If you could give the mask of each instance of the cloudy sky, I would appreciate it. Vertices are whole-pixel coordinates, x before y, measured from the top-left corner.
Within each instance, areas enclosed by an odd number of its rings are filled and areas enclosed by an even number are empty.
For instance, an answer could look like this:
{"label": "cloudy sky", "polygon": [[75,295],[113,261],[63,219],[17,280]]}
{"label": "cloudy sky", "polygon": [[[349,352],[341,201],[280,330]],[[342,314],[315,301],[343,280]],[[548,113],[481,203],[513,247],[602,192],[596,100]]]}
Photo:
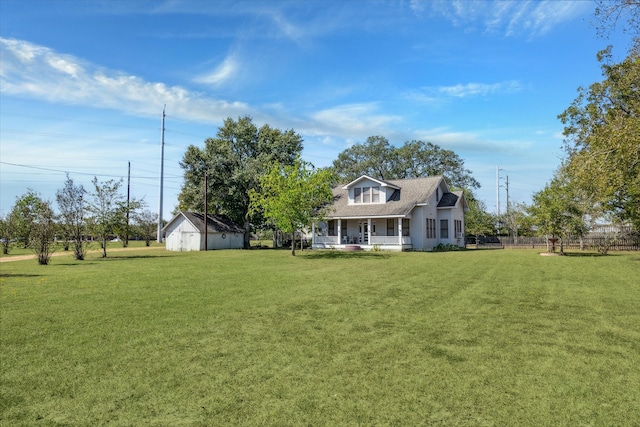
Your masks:
{"label": "cloudy sky", "polygon": [[175,208],[182,181],[181,159],[188,145],[202,146],[227,117],[251,116],[256,124],[294,130],[304,137],[304,158],[319,167],[329,166],[341,151],[374,135],[381,135],[397,146],[411,139],[429,141],[456,152],[483,187],[476,192],[491,212],[496,210],[496,167],[500,166],[500,200],[504,211],[507,175],[510,200],[524,203],[550,179],[562,156],[562,126],[557,117],[577,95],[576,89],[602,79],[595,53],[612,43],[618,59],[624,56],[626,46],[621,36],[597,37],[592,23],[595,4],[589,1],[274,1],[137,0],[1,0],[0,9],[0,213],[7,213],[20,195],[30,188],[53,201],[67,174],[90,190],[94,175],[101,181],[122,178],[125,194],[130,163],[131,195],[145,199],[150,210],[158,211],[162,112],[166,104],[164,218]]}

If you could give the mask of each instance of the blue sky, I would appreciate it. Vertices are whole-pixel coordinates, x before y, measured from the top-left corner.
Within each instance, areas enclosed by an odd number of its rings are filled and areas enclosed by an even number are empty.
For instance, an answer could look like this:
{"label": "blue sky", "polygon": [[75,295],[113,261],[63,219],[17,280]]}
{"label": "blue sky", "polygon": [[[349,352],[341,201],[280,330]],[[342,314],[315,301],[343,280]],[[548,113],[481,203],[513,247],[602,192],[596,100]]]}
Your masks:
{"label": "blue sky", "polygon": [[501,167],[501,211],[506,201],[506,176],[512,202],[526,202],[549,181],[562,156],[562,125],[557,117],[577,95],[577,88],[602,80],[595,53],[613,43],[616,57],[623,58],[627,45],[622,37],[613,33],[608,39],[598,38],[592,23],[595,4],[590,1],[257,1],[163,1],[1,0],[0,11],[0,212],[7,213],[28,187],[53,201],[68,172],[75,182],[91,190],[91,179],[124,179],[123,190],[126,194],[128,163],[131,167],[131,194],[146,201],[150,210],[158,211],[162,109],[166,103],[164,218],[175,208],[182,181],[181,159],[188,145],[203,146],[205,138],[214,136],[225,117],[251,116],[256,124],[294,130],[304,137],[304,158],[319,167],[329,166],[341,151],[374,135],[383,135],[396,145],[417,138],[457,152],[482,186],[476,193],[493,213],[496,208],[496,166]]}

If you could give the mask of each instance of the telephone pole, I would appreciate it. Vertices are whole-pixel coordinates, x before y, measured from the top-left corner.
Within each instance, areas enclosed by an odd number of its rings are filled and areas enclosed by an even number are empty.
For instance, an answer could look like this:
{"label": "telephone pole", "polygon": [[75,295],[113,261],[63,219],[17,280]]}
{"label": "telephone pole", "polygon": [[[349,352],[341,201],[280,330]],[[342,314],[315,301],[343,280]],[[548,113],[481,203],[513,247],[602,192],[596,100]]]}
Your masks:
{"label": "telephone pole", "polygon": [[165,122],[165,115],[166,103],[163,109],[162,115],[161,136],[161,151],[160,174],[160,179],[159,202],[158,218],[157,237],[157,242],[162,244],[163,240],[162,232],[163,210],[163,188],[164,154],[164,144]]}
{"label": "telephone pole", "polygon": [[124,239],[125,243],[125,247],[128,247],[129,235],[129,231],[130,209],[130,175],[131,177],[130,170],[130,160],[128,163],[128,174],[127,195],[127,200],[126,221],[126,226]]}

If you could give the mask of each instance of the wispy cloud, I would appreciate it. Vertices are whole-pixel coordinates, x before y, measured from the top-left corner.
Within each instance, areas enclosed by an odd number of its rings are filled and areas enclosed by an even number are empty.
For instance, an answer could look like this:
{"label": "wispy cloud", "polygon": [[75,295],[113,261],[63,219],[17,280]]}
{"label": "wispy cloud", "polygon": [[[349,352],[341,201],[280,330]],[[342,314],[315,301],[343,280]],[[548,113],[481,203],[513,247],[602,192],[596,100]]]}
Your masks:
{"label": "wispy cloud", "polygon": [[210,123],[214,121],[218,122],[231,115],[252,114],[250,107],[242,102],[230,102],[208,98],[179,86],[170,86],[157,82],[149,82],[139,77],[112,70],[107,70],[70,55],[59,54],[51,49],[20,40],[0,38],[0,50],[3,60],[0,76],[3,93],[8,94],[32,97],[48,101],[103,108],[113,108],[132,114],[147,116],[156,115],[163,104],[169,104],[173,115],[182,119]]}
{"label": "wispy cloud", "polygon": [[424,103],[439,103],[454,98],[461,98],[484,97],[492,95],[514,94],[522,91],[523,87],[519,81],[514,80],[495,83],[486,83],[474,82],[463,84],[459,84],[448,86],[430,86],[411,91],[405,94],[405,97],[414,101]]}
{"label": "wispy cloud", "polygon": [[322,110],[312,114],[311,118],[317,125],[314,130],[308,129],[317,135],[340,135],[344,137],[364,137],[376,134],[383,134],[392,124],[402,120],[399,116],[378,113],[378,105],[375,103],[360,103],[354,104],[342,105],[327,109]]}
{"label": "wispy cloud", "polygon": [[449,20],[455,25],[471,31],[475,30],[507,36],[517,36],[534,37],[542,35],[564,22],[573,19],[589,10],[593,7],[587,1],[563,1],[553,0],[531,1],[507,1],[499,0],[483,1],[447,0],[422,2],[418,0],[414,0],[410,3],[413,11],[420,14],[429,6],[431,10]]}
{"label": "wispy cloud", "polygon": [[522,87],[518,81],[508,81],[506,82],[494,83],[490,84],[484,83],[475,83],[459,84],[451,86],[444,86],[433,88],[428,88],[428,90],[447,96],[460,98],[478,96],[484,96],[492,94],[507,93],[515,93],[521,91]]}
{"label": "wispy cloud", "polygon": [[202,75],[194,79],[196,82],[216,86],[218,86],[226,82],[238,74],[240,69],[239,61],[236,55],[230,55],[223,60],[212,72]]}

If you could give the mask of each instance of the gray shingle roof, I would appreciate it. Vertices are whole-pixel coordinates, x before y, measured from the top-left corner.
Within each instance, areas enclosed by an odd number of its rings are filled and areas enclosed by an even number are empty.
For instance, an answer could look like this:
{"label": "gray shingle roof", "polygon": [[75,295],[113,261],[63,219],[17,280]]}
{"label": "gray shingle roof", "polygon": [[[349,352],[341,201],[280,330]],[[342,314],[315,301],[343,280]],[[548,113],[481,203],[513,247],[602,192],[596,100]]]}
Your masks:
{"label": "gray shingle roof", "polygon": [[[207,214],[207,232],[222,233],[244,233],[244,229],[238,225],[229,218],[223,215]],[[200,232],[204,234],[204,214],[193,212],[181,212],[189,221],[193,223]]]}
{"label": "gray shingle roof", "polygon": [[399,216],[408,215],[417,204],[426,203],[435,190],[443,179],[442,176],[429,177],[401,180],[387,180],[387,182],[399,187],[387,200],[387,203],[381,204],[348,204],[348,190],[343,189],[343,185],[339,185],[333,189],[334,199],[333,210],[328,211],[327,218],[364,217]]}

